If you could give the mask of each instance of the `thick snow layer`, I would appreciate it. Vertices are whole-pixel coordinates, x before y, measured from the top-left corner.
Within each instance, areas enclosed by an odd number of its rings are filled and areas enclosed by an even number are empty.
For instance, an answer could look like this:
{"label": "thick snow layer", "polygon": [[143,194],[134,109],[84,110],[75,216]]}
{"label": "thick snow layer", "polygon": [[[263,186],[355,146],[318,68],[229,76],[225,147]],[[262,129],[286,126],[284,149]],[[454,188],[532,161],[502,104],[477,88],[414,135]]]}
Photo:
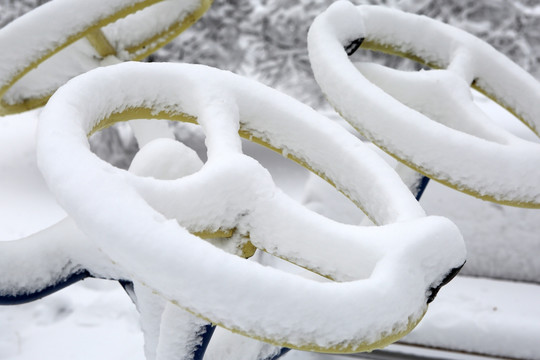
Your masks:
{"label": "thick snow layer", "polygon": [[[68,212],[103,252],[128,273],[130,278],[147,285],[170,301],[225,327],[263,339],[296,347],[333,351],[353,351],[372,347],[374,343],[386,337],[404,333],[425,311],[430,287],[437,286],[451,269],[458,267],[464,262],[464,249],[460,234],[445,218],[425,217],[409,191],[385,163],[348,132],[301,104],[264,86],[226,72],[195,65],[127,63],[95,70],[71,81],[56,93],[42,113],[38,141],[39,164],[48,185]],[[205,132],[209,159],[199,172],[178,180],[164,181],[138,177],[105,164],[89,152],[86,135],[112,114],[141,106],[157,113],[196,115]],[[332,181],[384,226],[364,228],[339,224],[302,208],[276,189],[267,171],[254,160],[242,154],[238,129],[250,133],[304,162]],[[258,247],[345,282],[337,283],[312,281],[268,268],[226,253],[188,233],[178,222],[192,231],[234,229]],[[249,296],[237,296],[243,289],[249,292]]]}
{"label": "thick snow layer", "polygon": [[[428,18],[376,6],[356,6],[344,1],[335,3],[314,21],[308,36],[310,58],[317,81],[335,108],[355,127],[381,148],[433,178],[466,192],[485,198],[508,204],[537,207],[540,202],[539,172],[540,148],[537,144],[514,137],[495,127],[472,102],[469,84],[473,84],[505,106],[510,108],[534,130],[538,127],[539,111],[536,104],[540,94],[540,86],[536,80],[486,43],[460,30]],[[396,51],[415,56],[430,64],[447,69],[411,74],[369,64],[352,65],[344,48],[361,39],[390,47]]]}
{"label": "thick snow layer", "polygon": [[181,143],[171,139],[163,138],[156,138],[145,146],[137,153],[130,166],[129,171],[140,176],[148,176],[164,180],[174,180],[194,173],[200,170],[203,164],[195,151]]}
{"label": "thick snow layer", "polygon": [[[83,0],[56,0],[47,3],[22,16],[0,30],[0,47],[11,50],[0,53],[0,82],[3,92],[29,70],[34,69],[8,90],[4,97],[4,101],[11,105],[29,99],[46,97],[69,79],[93,68],[107,64],[110,61],[95,50],[84,36],[104,26],[104,40],[112,45],[112,53],[107,55],[116,56],[125,60],[134,60],[160,47],[197,19],[200,14],[192,14],[197,11],[203,12],[208,6],[207,1],[191,0],[99,0],[90,2]],[[44,60],[43,64],[34,68]]]}

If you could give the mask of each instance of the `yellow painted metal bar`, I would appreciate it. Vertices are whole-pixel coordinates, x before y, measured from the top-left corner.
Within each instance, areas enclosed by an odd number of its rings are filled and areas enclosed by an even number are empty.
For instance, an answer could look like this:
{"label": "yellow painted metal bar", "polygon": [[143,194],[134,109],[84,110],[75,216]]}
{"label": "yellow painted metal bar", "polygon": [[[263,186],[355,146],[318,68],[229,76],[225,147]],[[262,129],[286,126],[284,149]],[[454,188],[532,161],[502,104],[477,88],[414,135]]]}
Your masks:
{"label": "yellow painted metal bar", "polygon": [[101,29],[96,29],[91,31],[86,34],[86,38],[99,55],[103,58],[112,55],[116,55],[116,50],[111,44],[103,33]]}

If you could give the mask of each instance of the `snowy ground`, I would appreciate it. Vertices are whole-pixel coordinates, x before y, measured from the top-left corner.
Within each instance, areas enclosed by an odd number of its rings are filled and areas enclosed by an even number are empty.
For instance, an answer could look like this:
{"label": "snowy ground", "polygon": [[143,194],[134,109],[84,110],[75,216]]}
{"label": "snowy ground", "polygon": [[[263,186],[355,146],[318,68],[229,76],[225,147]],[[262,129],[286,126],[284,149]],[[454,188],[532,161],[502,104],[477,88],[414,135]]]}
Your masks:
{"label": "snowy ground", "polygon": [[[0,359],[28,360],[35,359],[143,359],[143,340],[135,308],[118,283],[89,279],[39,301],[21,306],[0,307]],[[536,305],[540,297],[540,286],[504,281],[460,277],[443,289],[418,328],[404,340],[408,343],[423,344],[525,359],[540,358],[540,310]],[[532,273],[537,274],[540,263],[534,259],[538,253],[537,237],[538,215],[530,211],[497,208],[493,213],[493,206],[488,204],[468,204],[469,199],[453,201],[444,188],[432,184],[423,202],[428,212],[458,216],[473,253],[469,272],[488,272],[498,261],[501,269],[492,270],[494,275],[525,279]],[[36,168],[33,141],[35,133],[36,112],[22,116],[0,118],[0,240],[11,240],[35,232],[65,216],[49,194]],[[269,154],[256,147],[250,147],[250,152],[258,154],[271,170],[277,183],[299,200],[303,198],[303,187],[308,179],[307,173],[297,167],[280,162],[273,154]],[[332,357],[290,352],[286,359],[328,359]],[[490,105],[485,105],[488,111],[494,111],[500,120],[507,116]],[[360,214],[348,212],[335,217],[348,217],[351,222]],[[480,256],[482,252],[493,260],[483,263]],[[481,230],[483,238],[467,234]],[[524,129],[511,125],[514,131],[520,133]],[[502,223],[507,224],[498,228],[489,225]],[[512,223],[519,223],[519,229],[513,230]],[[486,248],[486,238],[494,242]],[[509,261],[505,264],[499,263],[506,257]],[[332,200],[340,196],[328,195]],[[515,260],[520,255],[523,262]],[[524,239],[520,243],[514,237]],[[486,210],[489,218],[486,224]]]}

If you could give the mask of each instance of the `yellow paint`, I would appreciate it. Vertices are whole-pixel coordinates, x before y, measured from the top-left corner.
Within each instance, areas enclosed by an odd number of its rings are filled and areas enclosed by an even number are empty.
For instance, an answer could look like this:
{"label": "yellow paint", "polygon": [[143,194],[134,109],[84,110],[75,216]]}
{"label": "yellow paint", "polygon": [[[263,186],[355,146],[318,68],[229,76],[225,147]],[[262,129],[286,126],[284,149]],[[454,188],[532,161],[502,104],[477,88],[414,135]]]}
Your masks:
{"label": "yellow paint", "polygon": [[116,55],[116,50],[111,44],[108,40],[103,33],[101,29],[96,29],[86,34],[86,38],[99,55],[103,58],[108,57],[106,56]]}
{"label": "yellow paint", "polygon": [[242,255],[241,256],[246,259],[247,259],[253,256],[255,253],[257,249],[249,240],[246,240],[245,242],[241,244],[241,251]]}
{"label": "yellow paint", "polygon": [[213,231],[207,231],[193,232],[192,234],[199,237],[203,239],[229,238],[232,237],[234,230],[228,229],[219,229],[221,230]]}
{"label": "yellow paint", "polygon": [[155,111],[150,108],[144,107],[129,107],[122,111],[113,113],[108,117],[98,121],[87,135],[89,136],[116,123],[121,122],[138,119],[157,119],[177,121],[192,123],[197,124],[197,117],[185,113],[173,111]]}
{"label": "yellow paint", "polygon": [[14,104],[9,104],[5,103],[1,98],[0,100],[0,116],[3,116],[12,114],[16,114],[34,109],[43,106],[47,103],[49,99],[52,94],[39,98],[34,98],[24,99],[22,102]]}

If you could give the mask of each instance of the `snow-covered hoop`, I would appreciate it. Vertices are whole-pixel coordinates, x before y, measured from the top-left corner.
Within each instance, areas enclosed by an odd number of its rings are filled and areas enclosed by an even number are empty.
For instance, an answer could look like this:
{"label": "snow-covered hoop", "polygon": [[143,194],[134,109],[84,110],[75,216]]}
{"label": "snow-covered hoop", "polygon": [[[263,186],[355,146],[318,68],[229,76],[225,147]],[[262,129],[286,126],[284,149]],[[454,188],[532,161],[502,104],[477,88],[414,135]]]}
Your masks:
{"label": "snow-covered hoop", "polygon": [[54,91],[69,79],[98,66],[125,60],[141,60],[167,43],[195,22],[210,7],[211,0],[53,0],[35,9],[10,23],[0,30],[0,46],[3,50],[0,54],[0,115],[25,111],[43,105]]}
{"label": "snow-covered hoop", "polygon": [[[123,268],[128,277],[151,288],[165,298],[194,314],[236,332],[282,346],[326,352],[357,352],[383,346],[406,334],[418,323],[438,289],[464,263],[465,251],[461,236],[455,225],[445,218],[427,216],[393,170],[361,142],[342,128],[295,100],[263,85],[227,72],[198,65],[125,63],[91,71],[72,80],[55,93],[41,114],[38,136],[38,162],[47,184],[76,223],[117,266]],[[134,118],[157,118],[195,122],[201,125],[206,135],[208,160],[200,171],[180,179],[167,181],[138,176],[106,164],[89,151],[87,135],[116,122]],[[276,188],[269,173],[258,162],[242,153],[239,135],[266,145],[297,161],[330,181],[368,214],[380,226],[362,227],[338,223],[310,211],[293,201]],[[244,252],[253,246],[295,263],[335,281],[314,281],[264,266],[225,252],[189,232],[231,233],[229,241]]]}
{"label": "snow-covered hoop", "polygon": [[[539,208],[540,204],[540,145],[519,138],[496,126],[472,101],[471,86],[509,110],[538,135],[540,130],[540,84],[529,74],[485,42],[463,31],[429,18],[377,6],[356,6],[344,1],[335,3],[315,19],[308,34],[309,55],[316,80],[331,103],[351,124],[370,140],[405,164],[438,181],[464,192],[483,199],[514,206]],[[353,64],[347,57],[360,47],[405,56],[439,70],[412,72],[399,71],[368,63]]]}

